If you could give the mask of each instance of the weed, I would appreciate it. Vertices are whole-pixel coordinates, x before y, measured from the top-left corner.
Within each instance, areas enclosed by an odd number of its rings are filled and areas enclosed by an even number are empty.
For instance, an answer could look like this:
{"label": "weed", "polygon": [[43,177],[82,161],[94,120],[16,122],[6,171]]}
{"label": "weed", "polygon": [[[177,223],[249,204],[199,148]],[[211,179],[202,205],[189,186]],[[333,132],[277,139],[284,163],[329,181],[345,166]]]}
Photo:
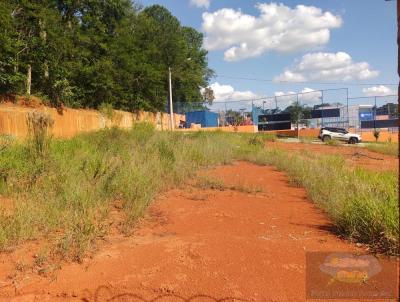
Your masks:
{"label": "weed", "polygon": [[207,189],[214,190],[222,191],[229,190],[236,191],[244,193],[253,194],[255,194],[263,192],[263,189],[260,187],[247,186],[242,184],[237,184],[229,185],[225,184],[222,180],[214,178],[206,177],[198,177],[195,186],[203,190]]}
{"label": "weed", "polygon": [[256,136],[254,136],[249,139],[249,144],[255,146],[259,147],[263,147],[265,143],[263,137],[255,135]]}
{"label": "weed", "polygon": [[196,187],[201,189],[204,190],[208,189],[212,190],[216,190],[223,191],[227,189],[227,187],[223,182],[222,180],[214,178],[206,177],[199,177],[195,185]]}
{"label": "weed", "polygon": [[[0,211],[0,250],[36,238],[47,238],[51,255],[56,252],[64,257],[79,261],[94,247],[98,238],[103,238],[108,229],[109,210],[115,200],[120,200],[124,219],[122,227],[124,232],[130,233],[136,222],[159,192],[184,184],[188,178],[194,177],[199,169],[207,166],[230,163],[235,160],[246,160],[259,164],[270,164],[286,172],[296,185],[304,186],[313,200],[328,213],[339,230],[350,238],[378,246],[392,253],[398,247],[399,221],[397,206],[398,198],[397,174],[390,172],[368,172],[363,170],[347,168],[342,157],[332,157],[320,155],[307,156],[261,147],[260,142],[265,141],[265,137],[248,134],[215,132],[181,133],[155,131],[153,124],[134,124],[132,130],[109,129],[80,135],[68,140],[51,140],[44,143],[39,143],[38,152],[45,151],[46,156],[38,156],[23,144],[10,144],[0,154],[0,193],[14,200],[12,212]],[[256,193],[262,190],[240,185],[230,186],[213,179],[200,179],[197,186],[219,190],[235,190],[247,193]]]}
{"label": "weed", "polygon": [[339,145],[339,141],[331,139],[331,140],[326,141],[325,144],[328,145],[333,146],[337,146]]}
{"label": "weed", "polygon": [[367,143],[365,146],[366,149],[374,152],[388,155],[397,156],[395,157],[399,156],[399,144],[397,143]]}
{"label": "weed", "polygon": [[351,239],[356,241],[370,244],[372,248],[394,254],[398,252],[399,242],[398,181],[398,175],[393,172],[382,172],[368,171],[361,169],[351,169],[346,167],[343,156],[316,155],[314,159],[295,153],[291,154],[282,150],[263,150],[257,153],[249,154],[244,158],[259,164],[272,164],[280,170],[286,171],[289,176],[292,185],[305,187],[310,197],[317,205],[325,210],[336,226],[339,232]]}
{"label": "weed", "polygon": [[380,130],[378,129],[374,129],[373,134],[375,138],[376,142],[378,142],[380,135]]}
{"label": "weed", "polygon": [[35,111],[28,113],[27,118],[27,123],[29,134],[29,138],[31,149],[36,155],[43,155],[47,149],[49,142],[49,135],[48,130],[53,127],[54,122],[50,114],[42,113],[44,112]]}
{"label": "weed", "polygon": [[114,113],[113,105],[109,103],[102,103],[98,108],[98,109],[102,115],[103,114],[106,117],[111,120],[113,120],[115,112]]}

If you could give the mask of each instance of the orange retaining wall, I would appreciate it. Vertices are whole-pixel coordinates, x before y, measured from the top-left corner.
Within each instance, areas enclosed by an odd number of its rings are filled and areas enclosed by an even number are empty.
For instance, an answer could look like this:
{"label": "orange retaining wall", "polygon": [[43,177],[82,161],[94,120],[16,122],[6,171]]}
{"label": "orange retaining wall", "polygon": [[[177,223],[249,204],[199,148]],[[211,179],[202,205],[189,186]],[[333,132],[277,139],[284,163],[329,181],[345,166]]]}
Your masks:
{"label": "orange retaining wall", "polygon": [[[56,109],[43,106],[36,108],[21,107],[13,104],[6,103],[0,105],[0,135],[11,135],[17,138],[25,138],[28,133],[28,129],[26,120],[28,112],[38,111],[50,113],[54,121],[54,125],[51,130],[52,136],[64,138],[71,137],[79,133],[92,131],[114,126],[127,129],[132,127],[133,123],[147,121],[155,124],[157,129],[161,130],[165,130],[169,129],[169,114],[163,113],[157,113],[143,112],[133,113],[115,110],[112,119],[108,118],[96,110],[81,110],[66,108],[63,109],[62,114],[58,113]],[[177,128],[180,120],[185,120],[185,116],[174,114],[174,121]]]}
{"label": "orange retaining wall", "polygon": [[196,131],[214,131],[233,132],[238,132],[253,133],[258,132],[257,128],[258,127],[253,125],[249,125],[247,126],[231,126],[213,127],[209,127],[203,128],[199,127],[180,129],[177,130],[183,131],[187,131],[191,132]]}
{"label": "orange retaining wall", "polygon": [[[399,139],[398,135],[400,134],[398,133],[393,133],[386,131],[382,131],[381,129],[379,137],[378,142],[389,142],[389,141],[393,142],[398,143]],[[362,132],[361,134],[363,141],[370,142],[375,142],[375,138],[373,134],[373,132]]]}

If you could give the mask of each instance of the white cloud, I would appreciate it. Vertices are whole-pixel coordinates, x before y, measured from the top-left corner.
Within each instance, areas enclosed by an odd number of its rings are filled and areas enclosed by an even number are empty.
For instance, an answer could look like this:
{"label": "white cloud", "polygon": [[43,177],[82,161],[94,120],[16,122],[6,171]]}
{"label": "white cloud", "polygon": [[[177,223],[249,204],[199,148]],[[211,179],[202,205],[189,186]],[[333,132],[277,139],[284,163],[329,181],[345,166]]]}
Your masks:
{"label": "white cloud", "polygon": [[293,91],[278,91],[274,93],[274,94],[275,98],[268,98],[267,103],[273,107],[275,106],[275,99],[279,108],[284,109],[288,106],[294,104],[298,100],[301,104],[311,106],[321,103],[321,95],[322,95],[321,91],[316,90],[306,87],[302,91],[298,92],[298,98],[297,97],[297,93]]}
{"label": "white cloud", "polygon": [[190,4],[200,8],[202,7],[207,8],[210,6],[210,0],[190,0]]}
{"label": "white cloud", "polygon": [[224,57],[226,61],[234,61],[257,56],[269,51],[274,51],[282,53],[299,51],[324,45],[330,40],[330,29],[340,27],[342,23],[341,17],[333,15],[331,12],[324,12],[318,7],[299,5],[294,8],[291,8],[282,4],[270,3],[260,3],[255,6],[260,12],[260,16],[254,16],[243,13],[239,10],[226,8],[210,13],[203,13],[203,29],[206,34],[204,45],[207,50],[221,50],[226,49]]}
{"label": "white cloud", "polygon": [[309,105],[313,105],[321,103],[322,93],[321,91],[317,91],[313,89],[306,87],[300,92],[303,93],[299,95],[299,101],[304,103],[305,104]]}
{"label": "white cloud", "polygon": [[338,81],[363,80],[378,76],[380,72],[372,70],[367,62],[353,62],[353,61],[350,55],[344,52],[328,53],[316,52],[318,53],[309,53],[303,56],[301,60],[291,69],[287,69],[273,80],[278,81],[298,82],[305,81],[325,81],[323,80]]}
{"label": "white cloud", "polygon": [[394,95],[398,94],[394,90],[386,86],[382,85],[378,86],[376,86],[365,88],[363,90],[364,95],[369,96],[381,96]]}
{"label": "white cloud", "polygon": [[217,82],[210,85],[210,88],[213,90],[216,102],[221,101],[233,101],[246,100],[253,99],[258,97],[256,93],[249,91],[238,91],[234,89],[235,88],[230,85],[222,85]]}
{"label": "white cloud", "polygon": [[284,109],[297,101],[296,93],[292,91],[288,91],[286,92],[282,91],[278,91],[274,93],[274,95],[276,98],[277,105],[280,109]]}

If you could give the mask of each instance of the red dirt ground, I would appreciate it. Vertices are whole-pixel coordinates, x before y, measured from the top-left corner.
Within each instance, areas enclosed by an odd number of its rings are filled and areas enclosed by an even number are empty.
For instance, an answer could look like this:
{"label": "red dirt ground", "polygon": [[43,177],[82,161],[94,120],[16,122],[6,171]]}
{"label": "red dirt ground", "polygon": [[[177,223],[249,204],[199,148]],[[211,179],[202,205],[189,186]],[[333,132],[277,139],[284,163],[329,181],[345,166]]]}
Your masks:
{"label": "red dirt ground", "polygon": [[205,174],[220,178],[227,184],[263,188],[261,193],[251,194],[230,190],[221,191],[203,190],[188,186],[184,189],[167,192],[151,205],[146,216],[138,225],[133,236],[125,237],[116,234],[110,235],[91,259],[85,260],[82,264],[74,263],[65,264],[51,276],[43,277],[28,271],[14,277],[10,275],[17,259],[15,253],[0,255],[0,290],[0,301],[24,302],[39,301],[191,301],[195,302],[228,301],[305,301],[305,252],[310,251],[364,251],[363,247],[358,247],[335,236],[331,231],[331,225],[327,217],[308,199],[304,189],[290,186],[285,175],[271,167],[263,167],[241,162],[233,165],[208,170]]}
{"label": "red dirt ground", "polygon": [[397,170],[399,169],[399,159],[394,156],[386,155],[370,151],[364,148],[356,146],[342,146],[344,145],[333,146],[321,144],[297,143],[273,142],[268,142],[266,147],[280,148],[289,151],[301,152],[308,151],[326,154],[338,154],[343,155],[347,162],[352,166],[358,166],[369,169],[378,171]]}

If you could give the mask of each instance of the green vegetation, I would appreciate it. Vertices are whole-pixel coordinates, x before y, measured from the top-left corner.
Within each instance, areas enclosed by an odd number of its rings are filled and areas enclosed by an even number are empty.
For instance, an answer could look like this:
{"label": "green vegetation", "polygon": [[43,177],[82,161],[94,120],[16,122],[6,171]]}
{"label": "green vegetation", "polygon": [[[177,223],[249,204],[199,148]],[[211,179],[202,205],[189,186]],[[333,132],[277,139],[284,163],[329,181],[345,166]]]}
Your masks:
{"label": "green vegetation", "polygon": [[[0,248],[4,249],[35,238],[45,238],[49,247],[38,262],[54,254],[79,261],[95,245],[96,240],[103,237],[110,227],[110,212],[118,202],[121,208],[122,223],[118,227],[121,232],[129,233],[138,218],[142,216],[146,208],[159,192],[185,184],[201,167],[230,163],[235,160],[246,160],[259,164],[275,165],[279,169],[287,172],[294,183],[304,186],[315,203],[326,211],[340,232],[353,240],[367,243],[391,253],[395,252],[398,245],[399,230],[397,173],[391,172],[377,172],[347,168],[341,156],[332,156],[300,154],[271,149],[262,142],[267,138],[262,135],[215,132],[156,132],[151,124],[136,124],[131,131],[112,129],[77,136],[69,140],[53,140],[46,144],[43,153],[31,144],[6,143],[0,151],[0,195],[11,198],[14,205],[7,207],[0,205]],[[205,188],[238,190],[248,193],[257,193],[260,189],[241,186],[230,187],[210,179],[200,180],[196,184]]]}
{"label": "green vegetation", "polygon": [[93,246],[95,239],[105,235],[109,226],[108,215],[113,203],[117,200],[122,202],[124,221],[120,231],[128,232],[157,193],[168,188],[181,185],[201,167],[208,165],[225,164],[234,159],[234,143],[240,139],[219,133],[193,133],[189,134],[158,132],[149,124],[138,124],[130,131],[112,129],[78,136],[68,140],[52,140],[44,154],[31,144],[11,144],[0,151],[0,195],[12,197],[14,204],[13,209],[0,208],[0,248],[2,248],[35,238],[49,238],[57,248],[57,252],[64,256],[78,260]]}
{"label": "green vegetation", "polygon": [[324,144],[332,146],[338,146],[340,143],[338,140],[330,139],[328,140],[324,143]]}
{"label": "green vegetation", "polygon": [[244,193],[251,194],[255,194],[263,192],[263,189],[259,187],[255,186],[250,186],[242,184],[228,185],[226,184],[221,180],[217,178],[203,177],[198,177],[197,182],[196,181],[195,186],[203,190],[209,189],[212,190],[224,191],[227,190],[238,191]]}
{"label": "green vegetation", "polygon": [[376,141],[377,143],[380,136],[380,130],[378,129],[374,129],[373,135],[374,135]]}
{"label": "green vegetation", "polygon": [[[28,71],[31,70],[31,93],[49,101],[57,107],[63,104],[69,107],[97,108],[103,103],[110,104],[114,109],[131,110],[142,109],[148,111],[160,111],[164,109],[167,97],[168,67],[172,68],[174,95],[174,100],[178,102],[190,102],[203,100],[199,87],[206,87],[213,72],[208,68],[207,51],[202,48],[203,35],[191,27],[185,27],[164,7],[157,5],[142,8],[137,1],[125,0],[106,0],[102,1],[84,0],[77,1],[65,0],[6,0],[0,2],[0,94],[12,94],[23,95],[27,93]],[[204,96],[208,102],[213,100],[213,91],[207,90]]]}
{"label": "green vegetation", "polygon": [[270,164],[275,166],[280,170],[287,172],[293,183],[305,187],[311,199],[330,216],[339,233],[354,241],[370,244],[373,249],[390,253],[398,253],[399,244],[398,175],[395,171],[383,172],[367,171],[361,168],[351,169],[346,166],[342,156],[331,156],[314,154],[310,156],[306,153],[302,154],[285,152],[281,150],[261,150],[255,153],[246,152],[244,159],[260,164]]}
{"label": "green vegetation", "polygon": [[366,143],[365,148],[371,151],[383,154],[395,156],[399,156],[399,147],[398,143]]}

